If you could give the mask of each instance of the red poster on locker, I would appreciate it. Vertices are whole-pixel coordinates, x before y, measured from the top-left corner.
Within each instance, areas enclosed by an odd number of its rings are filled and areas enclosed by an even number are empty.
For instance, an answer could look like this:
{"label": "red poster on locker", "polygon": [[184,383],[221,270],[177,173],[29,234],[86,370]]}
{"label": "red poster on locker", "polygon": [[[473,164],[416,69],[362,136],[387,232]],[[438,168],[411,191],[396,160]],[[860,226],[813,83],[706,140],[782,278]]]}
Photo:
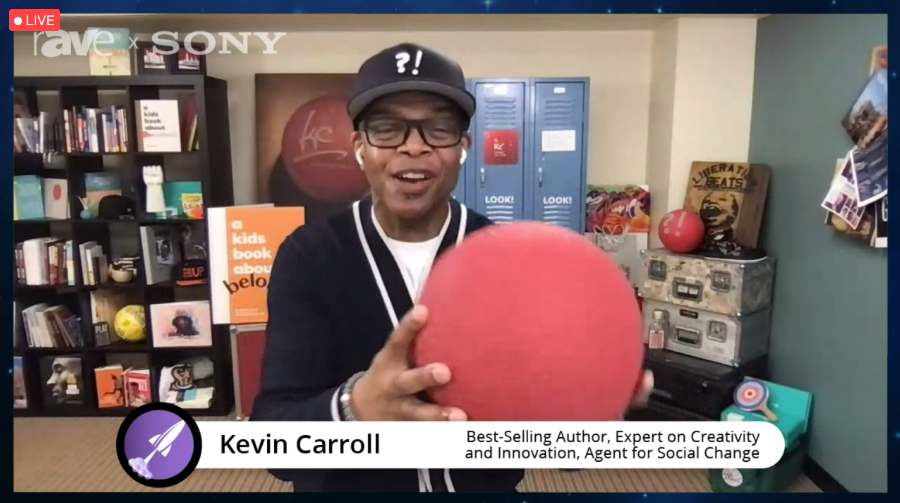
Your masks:
{"label": "red poster on locker", "polygon": [[516,131],[488,131],[484,133],[484,161],[485,165],[515,165],[519,163],[518,154],[518,137]]}

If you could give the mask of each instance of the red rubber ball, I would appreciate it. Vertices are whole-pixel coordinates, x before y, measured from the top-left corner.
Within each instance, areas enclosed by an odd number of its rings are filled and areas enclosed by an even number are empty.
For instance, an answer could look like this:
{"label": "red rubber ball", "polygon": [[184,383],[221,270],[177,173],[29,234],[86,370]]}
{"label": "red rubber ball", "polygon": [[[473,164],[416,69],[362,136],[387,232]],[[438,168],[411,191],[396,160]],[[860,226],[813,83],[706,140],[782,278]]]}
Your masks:
{"label": "red rubber ball", "polygon": [[620,420],[630,404],[641,373],[643,356],[642,321],[632,285],[612,259],[578,233],[534,221],[492,226],[476,232],[436,261],[420,300],[429,312],[427,324],[414,343],[413,356],[415,366],[443,362],[451,369],[452,382],[429,391],[430,398],[438,404],[461,408],[471,421],[587,421]]}
{"label": "red rubber ball", "polygon": [[679,209],[668,213],[661,222],[658,230],[660,241],[666,248],[675,253],[691,253],[697,250],[703,242],[705,231],[705,226],[698,215],[687,210]]}

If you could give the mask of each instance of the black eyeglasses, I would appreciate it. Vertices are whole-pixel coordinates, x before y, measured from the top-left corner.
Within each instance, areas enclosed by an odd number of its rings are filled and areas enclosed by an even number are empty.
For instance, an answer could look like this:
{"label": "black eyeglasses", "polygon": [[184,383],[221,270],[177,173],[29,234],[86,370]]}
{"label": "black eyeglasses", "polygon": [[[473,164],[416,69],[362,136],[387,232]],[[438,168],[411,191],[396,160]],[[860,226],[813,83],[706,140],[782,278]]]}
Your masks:
{"label": "black eyeglasses", "polygon": [[370,144],[379,148],[397,148],[406,143],[412,130],[416,129],[425,143],[432,148],[446,148],[455,146],[459,144],[465,131],[466,127],[461,121],[449,118],[428,119],[417,121],[388,118],[379,118],[362,122],[361,128]]}

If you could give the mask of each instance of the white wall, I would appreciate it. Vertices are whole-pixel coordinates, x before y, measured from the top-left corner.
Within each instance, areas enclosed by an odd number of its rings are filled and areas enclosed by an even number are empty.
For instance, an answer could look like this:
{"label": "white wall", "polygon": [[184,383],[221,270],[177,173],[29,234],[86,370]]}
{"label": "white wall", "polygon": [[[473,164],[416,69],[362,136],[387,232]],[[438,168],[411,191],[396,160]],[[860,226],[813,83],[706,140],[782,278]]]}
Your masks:
{"label": "white wall", "polygon": [[653,30],[649,121],[647,183],[651,185],[652,211],[651,246],[659,246],[656,230],[662,216],[683,205],[692,161],[721,161],[748,162],[757,23],[756,19],[712,19],[682,18],[665,22]]}
{"label": "white wall", "polygon": [[[748,150],[756,19],[675,18],[654,28],[613,30],[608,24],[594,31],[358,31],[289,33],[277,43],[277,55],[262,55],[255,49],[248,55],[208,55],[208,74],[228,81],[233,165],[236,204],[255,203],[255,73],[354,73],[361,62],[375,51],[403,41],[414,41],[430,46],[458,60],[469,77],[590,77],[591,100],[588,182],[599,184],[647,183],[652,187],[654,220],[681,205],[691,160],[746,160]],[[75,56],[51,60],[35,55],[30,34],[15,36],[14,75],[89,75],[87,59]],[[202,17],[192,29],[208,29]]]}

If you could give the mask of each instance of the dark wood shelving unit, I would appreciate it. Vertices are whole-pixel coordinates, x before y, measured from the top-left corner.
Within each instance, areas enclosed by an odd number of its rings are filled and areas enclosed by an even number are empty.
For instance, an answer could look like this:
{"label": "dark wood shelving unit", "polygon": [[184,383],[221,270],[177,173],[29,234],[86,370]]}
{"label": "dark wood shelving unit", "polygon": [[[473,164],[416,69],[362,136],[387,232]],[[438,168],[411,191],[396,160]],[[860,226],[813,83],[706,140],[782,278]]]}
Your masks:
{"label": "dark wood shelving unit", "polygon": [[[159,219],[144,213],[145,193],[142,171],[144,165],[162,165],[166,181],[198,181],[202,183],[204,209],[233,205],[233,194],[227,87],[226,81],[202,75],[138,75],[123,77],[14,77],[14,92],[24,94],[31,115],[45,110],[62,123],[62,110],[74,107],[107,107],[112,105],[125,108],[128,132],[128,153],[55,152],[50,156],[40,153],[14,153],[14,175],[34,174],[46,178],[66,178],[71,219],[18,220],[13,222],[14,244],[33,238],[53,236],[74,241],[76,285],[14,285],[17,318],[13,354],[21,357],[29,408],[14,409],[14,416],[105,417],[126,416],[132,408],[98,408],[94,369],[121,355],[141,355],[150,371],[152,401],[159,401],[159,373],[161,368],[190,357],[208,356],[214,364],[214,401],[209,409],[184,409],[195,416],[226,416],[233,409],[232,366],[228,326],[211,325],[213,340],[212,347],[153,347],[150,304],[190,300],[211,300],[210,285],[179,286],[172,282],[146,285],[139,227],[150,225],[188,225],[203,232],[208,245],[208,231],[205,219]],[[182,99],[188,95],[194,96],[198,125],[199,151],[167,152],[137,152],[135,100]],[[146,339],[139,343],[116,342],[105,346],[95,346],[91,314],[91,292],[104,289],[120,291],[139,299],[145,310]],[[21,310],[39,302],[65,305],[80,318],[84,348],[28,348]],[[120,220],[80,219],[81,205],[78,198],[85,195],[84,173],[117,171],[122,185],[122,194],[135,202],[137,218]],[[84,285],[78,251],[79,243],[94,241],[101,245],[109,259],[114,259],[112,240],[130,242],[131,254],[142,256],[133,282]],[[40,359],[49,356],[81,357],[81,390],[83,405],[45,405],[44,396],[50,392],[40,372]],[[110,320],[110,339],[117,339]],[[55,107],[42,104],[42,100],[55,101]],[[185,111],[182,104],[179,108],[180,122]]]}

